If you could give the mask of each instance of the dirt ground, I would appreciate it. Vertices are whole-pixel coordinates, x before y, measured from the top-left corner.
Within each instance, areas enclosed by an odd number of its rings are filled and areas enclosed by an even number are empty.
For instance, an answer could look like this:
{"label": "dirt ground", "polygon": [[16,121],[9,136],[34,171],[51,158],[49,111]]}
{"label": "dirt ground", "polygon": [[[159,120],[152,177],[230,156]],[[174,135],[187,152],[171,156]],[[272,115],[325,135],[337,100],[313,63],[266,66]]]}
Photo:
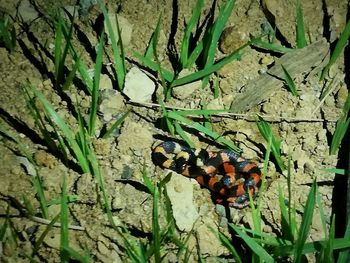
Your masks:
{"label": "dirt ground", "polygon": [[[63,175],[67,177],[69,194],[76,195],[80,198],[69,205],[71,225],[82,226],[84,230],[70,230],[70,245],[78,251],[87,247],[94,262],[124,262],[123,240],[108,224],[107,218],[101,207],[94,179],[90,174],[79,174],[74,168],[66,166],[58,156],[48,150],[28,110],[21,86],[28,81],[42,91],[62,118],[73,125],[74,119],[63,97],[54,90],[52,80],[54,66],[52,58],[54,42],[54,33],[48,17],[54,11],[55,4],[37,0],[35,5],[22,1],[29,7],[20,12],[29,16],[25,27],[21,27],[19,17],[14,18],[18,43],[13,53],[0,47],[0,125],[18,136],[38,165],[38,173],[43,182],[46,198],[50,200],[59,200]],[[338,214],[339,196],[345,196],[345,187],[335,189],[335,175],[321,169],[338,167],[340,155],[329,155],[330,140],[348,93],[348,88],[345,83],[344,58],[340,57],[327,76],[327,82],[319,82],[318,76],[301,71],[295,79],[298,94],[295,98],[284,86],[274,90],[273,94],[240,115],[213,119],[213,130],[231,140],[243,150],[243,156],[263,166],[266,143],[252,117],[256,113],[273,117],[269,121],[275,135],[283,140],[281,149],[283,161],[287,164],[289,154],[292,160],[292,190],[299,223],[313,180],[317,179],[322,204],[329,226],[332,214]],[[117,115],[131,108],[131,112],[116,135],[109,139],[95,139],[93,143],[111,200],[111,205],[115,221],[124,223],[137,238],[144,240],[152,234],[152,198],[136,185],[143,184],[142,173],[144,164],[153,182],[158,182],[168,173],[153,164],[151,157],[151,149],[164,138],[172,138],[168,133],[160,129],[158,122],[162,112],[159,107],[145,107],[129,103],[126,97],[112,88],[110,74],[104,74],[106,96],[101,103],[101,114],[97,129]],[[174,173],[167,187],[172,202],[174,215],[180,236],[185,237],[193,228],[193,234],[187,244],[194,249],[191,261],[198,261],[197,252],[209,262],[217,262],[217,257],[227,261],[228,252],[209,228],[219,229],[228,235],[227,222],[252,228],[252,217],[250,208],[225,210],[223,206],[213,204],[209,190],[200,187],[197,182]],[[6,262],[30,262],[24,255],[31,255],[35,243],[47,225],[28,219],[13,203],[13,199],[23,203],[24,198],[30,202],[35,212],[40,210],[30,176],[16,145],[4,135],[0,135],[0,226],[5,220],[7,208],[18,239],[15,243],[1,242],[0,258]],[[174,41],[179,51],[185,21],[189,20],[195,1],[141,1],[129,0],[117,2],[118,13],[131,26],[130,41],[125,47],[128,70],[138,64],[133,52],[144,53],[158,19],[158,14],[162,13],[159,49],[160,61],[164,67],[171,68],[166,50],[174,21],[178,22]],[[178,89],[179,95],[171,99],[167,104],[173,107],[200,109],[203,104],[212,109],[228,108],[239,94],[244,94],[247,83],[252,83],[268,70],[281,55],[277,53],[269,53],[257,48],[248,47],[244,51],[241,59],[230,63],[218,72],[217,77],[220,89],[219,98],[214,99],[211,87],[197,89],[188,94]],[[237,1],[226,27],[231,27],[222,39],[217,57],[222,57],[247,41],[250,35],[259,35],[262,25],[267,24],[267,16],[273,16],[280,35],[290,47],[295,47],[295,34],[294,1],[260,1],[242,1]],[[334,42],[346,25],[347,0],[313,0],[302,2],[308,42],[314,43],[328,37],[328,41]],[[281,221],[278,194],[279,186],[287,195],[287,179],[270,160],[267,175],[267,188],[260,197],[262,205],[263,231],[273,234],[279,234]],[[93,68],[93,51],[97,42],[96,33],[91,23],[95,21],[99,12],[96,7],[82,12],[76,22],[80,41],[75,42],[88,66]],[[46,237],[35,259],[41,262],[59,262],[60,228],[53,228]],[[87,113],[90,105],[88,95],[71,86],[65,95],[73,101],[78,100],[83,113]],[[319,240],[323,238],[323,228],[317,205],[310,234],[309,240]],[[10,14],[15,17],[20,1],[1,1],[0,8],[1,14]],[[188,134],[198,147],[217,151],[217,144],[193,134]],[[320,101],[320,96],[328,82],[334,78],[334,88],[324,101]],[[167,262],[177,262],[176,251],[171,247],[166,247]],[[51,205],[48,210],[52,219],[59,211],[60,205]],[[61,5],[71,10],[75,3],[70,1],[61,1]],[[204,15],[210,10],[211,2],[205,0]],[[339,212],[339,223],[343,222],[344,214]],[[325,29],[325,15],[329,22]],[[217,6],[223,5],[219,0]]]}

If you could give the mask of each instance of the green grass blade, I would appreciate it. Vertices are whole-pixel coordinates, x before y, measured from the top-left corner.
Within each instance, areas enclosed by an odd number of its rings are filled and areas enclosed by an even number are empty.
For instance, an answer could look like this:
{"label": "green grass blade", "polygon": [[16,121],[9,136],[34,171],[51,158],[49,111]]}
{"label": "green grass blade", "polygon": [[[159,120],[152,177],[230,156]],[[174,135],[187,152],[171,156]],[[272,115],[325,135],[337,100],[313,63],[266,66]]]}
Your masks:
{"label": "green grass blade", "polygon": [[[306,254],[320,252],[326,245],[326,241],[315,241],[313,242],[305,243],[301,252],[302,255]],[[348,254],[348,250],[350,247],[350,239],[348,238],[337,238],[333,240],[333,246],[334,250],[346,250],[346,257]],[[272,252],[275,257],[285,256],[292,255],[294,250],[293,251],[294,245],[290,245],[284,246],[278,245]],[[341,262],[347,263],[347,261],[343,261]],[[295,259],[294,262],[296,262]]]}
{"label": "green grass blade", "polygon": [[330,150],[330,154],[335,154],[349,126],[350,121],[350,117],[347,117],[348,113],[350,109],[350,92],[347,97],[346,101],[343,107],[341,116],[338,120],[336,124],[336,126],[332,139]]}
{"label": "green grass blade", "polygon": [[220,93],[220,89],[219,78],[217,77],[215,77],[213,85],[214,93],[214,99],[220,98],[219,97]]}
{"label": "green grass blade", "polygon": [[161,64],[159,58],[157,50],[157,46],[159,38],[161,21],[162,21],[162,14],[160,14],[158,20],[155,30],[153,34],[154,34],[153,43],[152,41],[153,49],[153,55],[156,62],[158,75],[161,81],[162,87],[163,85],[163,90],[165,101],[167,101],[170,99],[171,93],[171,87],[168,86],[166,81],[165,76],[162,70]]}
{"label": "green grass blade", "polygon": [[161,248],[161,241],[159,224],[158,217],[159,217],[158,212],[158,207],[159,195],[158,188],[156,187],[154,188],[153,199],[153,203],[152,222],[152,238],[154,249],[154,258],[155,262],[161,262],[161,256],[160,252]]}
{"label": "green grass blade", "polygon": [[268,163],[270,158],[272,141],[272,137],[270,137],[268,141],[268,143],[264,158],[264,164],[262,172],[261,183],[261,184],[257,201],[257,206],[260,211],[262,206],[261,203],[262,197],[266,189],[266,176],[268,172]]}
{"label": "green grass blade", "polygon": [[93,87],[92,92],[90,110],[89,115],[89,119],[88,132],[91,137],[94,135],[95,129],[95,123],[97,115],[98,102],[99,94],[99,87],[103,58],[104,34],[101,34],[101,36],[100,40],[98,44],[96,61],[94,73]]}
{"label": "green grass blade", "polygon": [[319,170],[329,173],[333,173],[341,175],[345,175],[345,169],[329,168],[324,168]]}
{"label": "green grass blade", "polygon": [[308,196],[304,210],[304,214],[303,215],[302,220],[295,245],[294,252],[294,261],[297,262],[301,262],[303,249],[311,227],[313,214],[315,205],[315,196],[317,189],[317,185],[315,180],[308,195]]}
{"label": "green grass blade", "polygon": [[[155,62],[150,59],[150,58],[142,56],[142,55],[136,52],[133,52],[134,56],[145,66],[154,71],[156,71],[159,69],[159,65]],[[174,78],[174,74],[170,71],[162,67],[161,69],[163,76],[166,81],[171,82]]]}
{"label": "green grass blade", "polygon": [[190,55],[185,66],[190,69],[194,64],[195,63],[202,52],[204,47],[203,40],[200,40],[197,44],[197,45],[193,50]]}
{"label": "green grass blade", "polygon": [[204,2],[203,0],[197,0],[194,9],[193,9],[191,18],[185,29],[184,37],[183,38],[181,47],[180,58],[180,62],[182,66],[182,68],[186,68],[188,64],[187,65],[188,59],[189,45],[193,27],[198,23],[200,16],[201,10],[203,6]]}
{"label": "green grass blade", "polygon": [[[65,81],[64,80],[65,76],[64,75],[64,70],[65,64],[69,49],[69,47],[71,44],[72,36],[74,25],[75,9],[73,15],[71,22],[70,20],[70,26],[69,28],[68,35],[66,38],[66,43],[62,54],[61,52],[62,36],[62,32],[63,20],[61,16],[60,12],[58,12],[58,25],[56,28],[56,32],[58,33],[57,37],[59,38],[58,41],[58,45],[56,48],[56,41],[55,44],[55,67],[57,62],[56,75],[56,86],[57,88],[62,85]],[[58,51],[58,56],[56,59],[56,51]]]}
{"label": "green grass blade", "polygon": [[217,71],[227,64],[235,60],[239,60],[241,56],[240,52],[241,50],[249,45],[249,43],[247,43],[229,55],[218,62],[211,65],[206,66],[205,68],[196,72],[190,74],[184,77],[174,80],[171,85],[173,87],[179,86],[196,81]]}
{"label": "green grass blade", "polygon": [[297,93],[295,84],[292,78],[289,73],[283,65],[281,65],[282,69],[284,73],[284,81],[286,82],[287,86],[291,92],[293,96],[297,96]]}
{"label": "green grass blade", "polygon": [[[348,262],[349,256],[349,250],[347,249],[343,249],[345,250],[340,251],[339,256],[337,262],[338,263],[344,263]],[[350,222],[349,217],[347,221],[347,226],[345,230],[344,239],[346,240],[350,240]],[[335,245],[335,242],[332,244]],[[349,246],[350,248],[350,243]]]}
{"label": "green grass blade", "polygon": [[60,231],[60,254],[61,262],[69,262],[69,256],[67,252],[64,248],[65,247],[69,247],[69,240],[68,219],[68,204],[66,184],[66,175],[63,175],[63,180],[61,192],[61,203],[60,208],[61,206],[60,218],[60,222],[61,226]]}
{"label": "green grass blade", "polygon": [[48,233],[52,228],[55,223],[57,222],[60,217],[60,213],[56,215],[50,222],[40,236],[35,243],[32,253],[32,257],[33,256],[36,254],[44,240],[44,239]]}
{"label": "green grass blade", "polygon": [[295,204],[293,204],[292,185],[292,174],[291,172],[292,162],[290,154],[289,153],[288,159],[287,176],[288,196],[288,221],[291,237],[292,238],[291,240],[293,243],[296,239],[297,232],[298,230],[296,222],[296,215]]}
{"label": "green grass blade", "polygon": [[[220,10],[218,16],[213,25],[208,31],[207,34],[208,34],[208,38],[207,42],[204,42],[203,59],[204,69],[205,69],[212,66],[215,58],[216,48],[217,50],[217,44],[227,21],[230,16],[236,0],[232,0],[227,2],[226,3]],[[205,77],[202,83],[204,88],[207,84],[210,78],[206,77]]]}
{"label": "green grass blade", "polygon": [[261,40],[261,38],[256,38],[251,41],[251,44],[257,47],[270,51],[281,53],[284,54],[293,51],[293,49],[289,48],[287,48],[278,44],[273,43],[269,43]]}
{"label": "green grass blade", "polygon": [[144,54],[144,56],[140,55],[138,52],[134,52],[139,58],[141,61],[140,57],[145,59],[148,60],[152,61],[154,53],[154,48],[153,50],[155,38],[156,37],[154,32],[153,32],[147,46],[146,50]]}
{"label": "green grass blade", "polygon": [[302,6],[300,0],[297,0],[296,3],[296,38],[297,48],[302,48],[307,46],[305,35],[305,32],[303,18],[303,11]]}
{"label": "green grass blade", "polygon": [[[241,263],[243,262],[240,257],[238,253],[232,244],[232,243],[224,234],[219,231],[217,231],[218,237],[222,245],[229,251],[231,255],[237,263]],[[212,231],[214,232],[213,228]]]}
{"label": "green grass blade", "polygon": [[320,101],[324,100],[325,97],[328,96],[335,87],[334,88],[333,84],[335,80],[337,75],[335,75],[331,80],[331,81],[327,83],[327,85],[323,90],[320,97]]}
{"label": "green grass blade", "polygon": [[109,15],[105,6],[102,2],[101,0],[98,0],[99,5],[103,13],[109,34],[112,47],[113,54],[114,60],[115,65],[114,66],[118,84],[118,88],[121,90],[124,88],[125,76],[126,75],[125,60],[122,41],[119,25],[118,20],[116,15],[116,21],[118,37],[118,44],[116,40],[116,39],[109,16]]}
{"label": "green grass blade", "polygon": [[152,182],[149,178],[146,172],[146,167],[144,163],[143,172],[143,180],[145,185],[148,189],[151,194],[154,195],[155,191],[155,187]]}
{"label": "green grass blade", "polygon": [[65,138],[68,142],[70,147],[74,153],[76,159],[77,159],[78,163],[84,172],[88,172],[90,171],[88,163],[77,142],[75,139],[75,135],[74,133],[68,126],[60,117],[49,102],[46,99],[36,88],[32,87],[31,88],[35,95],[40,101],[43,105],[46,112],[49,118],[60,128],[63,133]]}
{"label": "green grass blade", "polygon": [[344,29],[337,42],[333,52],[332,53],[330,59],[328,63],[323,70],[321,74],[320,79],[323,80],[325,76],[328,72],[330,68],[335,62],[338,58],[342,52],[344,48],[347,44],[347,42],[350,36],[350,20],[349,20],[346,25]]}
{"label": "green grass blade", "polygon": [[87,135],[85,127],[85,122],[79,109],[77,111],[78,126],[79,128],[76,136],[76,140],[81,150],[84,157],[87,158],[88,153],[89,149],[87,139]]}
{"label": "green grass blade", "polygon": [[323,259],[322,257],[319,262],[332,263],[336,262],[334,260],[333,254],[334,246],[335,230],[335,216],[333,215],[330,228],[328,237],[325,241],[326,245],[321,254],[323,255]]}
{"label": "green grass blade", "polygon": [[264,248],[258,244],[255,240],[250,237],[245,233],[241,231],[238,227],[232,224],[229,224],[229,225],[244,241],[250,248],[252,252],[258,256],[262,262],[267,262],[265,263],[271,262],[275,262],[274,260]]}
{"label": "green grass blade", "polygon": [[291,241],[295,241],[294,240],[290,226],[288,213],[287,208],[281,187],[279,185],[278,191],[278,195],[280,207],[281,215],[281,223],[282,237],[287,240]]}
{"label": "green grass blade", "polygon": [[88,251],[87,250],[83,251],[85,252],[83,256],[72,248],[70,247],[63,247],[63,250],[68,254],[70,258],[75,259],[75,260],[80,262],[85,263],[91,262],[90,256]]}
{"label": "green grass blade", "polygon": [[187,135],[185,131],[182,128],[180,124],[176,121],[174,121],[175,130],[177,134],[179,134],[181,138],[185,141],[190,148],[195,148],[195,146],[193,142],[191,140]]}
{"label": "green grass blade", "polygon": [[103,176],[101,173],[98,161],[95,154],[91,148],[90,144],[88,146],[87,157],[91,166],[92,173],[94,177],[95,177],[100,191],[102,195],[103,204],[102,204],[107,216],[109,222],[113,228],[117,231],[118,231],[118,229],[115,224],[110,204],[110,197],[106,188]]}
{"label": "green grass blade", "polygon": [[[202,105],[202,110],[205,112],[201,115],[203,115],[203,123],[204,127],[210,130],[213,130],[212,123],[212,122],[210,117],[211,116],[206,113],[206,109],[207,105],[206,106],[203,102]],[[214,79],[217,80],[217,78]],[[215,94],[214,97],[215,99]]]}
{"label": "green grass blade", "polygon": [[5,15],[2,15],[2,17],[0,20],[0,44],[3,44],[7,50],[11,53],[15,47],[16,45],[16,32],[14,27],[9,21],[9,16]]}
{"label": "green grass blade", "polygon": [[69,37],[69,32],[67,32],[67,27],[65,23],[62,18],[60,23],[62,27],[62,32],[65,38],[67,45],[68,43],[70,53],[73,58],[74,62],[78,64],[78,70],[83,81],[86,85],[87,91],[91,94],[93,86],[93,82],[90,76],[86,65],[80,58],[72,43],[71,42],[71,37]]}
{"label": "green grass blade", "polygon": [[283,171],[285,170],[285,167],[281,158],[280,152],[281,140],[276,138],[273,134],[272,131],[272,130],[268,123],[260,116],[258,116],[257,126],[261,134],[265,139],[267,142],[271,135],[272,137],[272,152],[280,169]]}
{"label": "green grass blade", "polygon": [[158,97],[157,98],[158,103],[162,106],[161,107],[163,115],[163,118],[161,120],[161,127],[164,129],[168,129],[169,133],[173,136],[175,135],[175,127],[172,121],[168,118],[167,114],[167,110],[166,109],[163,101]]}
{"label": "green grass blade", "polygon": [[[61,48],[63,36],[61,28],[60,19],[59,19],[55,26],[55,42],[54,55],[55,73],[56,85],[62,77],[61,75],[62,71],[62,67],[61,54],[62,50]],[[58,16],[60,16],[60,12],[56,12],[58,13]]]}
{"label": "green grass blade", "polygon": [[50,133],[47,129],[44,120],[41,115],[39,110],[36,106],[34,98],[33,98],[29,92],[28,88],[30,88],[26,85],[22,85],[23,94],[24,94],[27,106],[34,120],[36,125],[39,129],[45,140],[49,149],[53,151],[53,152],[57,150],[56,144],[52,138],[51,139]]}
{"label": "green grass blade", "polygon": [[218,41],[221,35],[227,21],[229,17],[230,16],[236,0],[232,0],[227,2],[226,3],[220,10],[217,18],[213,25],[209,30],[208,35],[209,33],[209,38],[207,42],[204,43],[205,45],[203,57],[205,61],[203,61],[205,66],[203,67],[205,68],[213,64],[215,56]]}
{"label": "green grass blade", "polygon": [[330,150],[330,154],[335,154],[341,142],[344,137],[347,130],[349,126],[350,120],[350,118],[346,119],[342,118],[337,121],[336,128],[333,135]]}
{"label": "green grass blade", "polygon": [[238,153],[242,151],[235,145],[231,142],[227,140],[220,135],[216,133],[193,121],[180,115],[175,112],[167,112],[167,117],[178,121],[197,130],[197,131],[202,132],[216,141],[225,145],[230,148],[234,151]]}
{"label": "green grass blade", "polygon": [[78,69],[79,65],[80,57],[78,57],[77,60],[77,62],[75,62],[72,68],[72,69],[68,75],[65,79],[64,83],[62,87],[62,90],[68,90],[71,84],[72,83]]}
{"label": "green grass blade", "polygon": [[104,139],[108,138],[115,130],[115,129],[121,125],[129,114],[131,110],[127,110],[121,117],[116,120],[114,124],[110,127],[102,137]]}

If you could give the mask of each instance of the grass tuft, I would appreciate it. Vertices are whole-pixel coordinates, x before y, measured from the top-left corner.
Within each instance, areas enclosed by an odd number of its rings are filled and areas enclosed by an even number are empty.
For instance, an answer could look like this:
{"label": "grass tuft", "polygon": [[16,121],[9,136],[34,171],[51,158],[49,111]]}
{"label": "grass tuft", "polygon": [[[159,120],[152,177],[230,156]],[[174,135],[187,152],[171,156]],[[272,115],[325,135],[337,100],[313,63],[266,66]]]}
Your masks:
{"label": "grass tuft", "polygon": [[[215,56],[219,39],[224,29],[224,27],[233,9],[235,1],[229,1],[220,8],[217,18],[210,24],[206,24],[206,31],[201,34],[203,38],[195,39],[192,35],[192,31],[196,24],[198,25],[201,11],[203,4],[203,0],[197,0],[190,20],[185,29],[184,36],[181,45],[181,50],[179,56],[179,61],[175,64],[173,72],[162,67],[159,61],[156,49],[160,27],[161,16],[158,20],[157,26],[153,33],[147,49],[144,55],[134,52],[134,56],[145,66],[152,70],[157,72],[164,89],[164,100],[168,101],[171,96],[172,89],[196,81],[201,80],[204,87],[209,81],[209,76],[230,62],[240,59],[242,50],[252,43],[250,42],[245,44],[229,55],[215,62]],[[199,70],[180,77],[180,72],[184,69],[192,70],[196,64]],[[210,13],[214,13],[212,9]],[[217,92],[217,88],[213,90]]]}
{"label": "grass tuft", "polygon": [[330,148],[330,154],[335,154],[341,143],[344,137],[349,126],[350,121],[350,117],[348,117],[348,115],[350,108],[350,94],[349,92],[345,103],[342,110],[342,113],[336,124],[336,126],[335,130],[333,134],[332,140]]}
{"label": "grass tuft", "polygon": [[278,138],[273,135],[272,130],[268,123],[260,116],[258,116],[257,125],[259,130],[261,134],[265,139],[267,142],[271,136],[272,140],[271,149],[278,166],[282,172],[285,170],[285,167],[282,160],[280,151],[281,145],[282,140]]}
{"label": "grass tuft", "polygon": [[5,47],[9,52],[12,52],[16,46],[16,32],[14,26],[10,23],[9,16],[5,16],[1,19],[0,20],[0,45]]}
{"label": "grass tuft", "polygon": [[329,61],[325,67],[322,71],[320,78],[320,80],[323,80],[328,72],[330,68],[336,61],[339,57],[345,47],[350,36],[350,20],[348,20],[343,32],[341,34],[332,53]]}
{"label": "grass tuft", "polygon": [[282,65],[281,66],[284,73],[284,80],[287,85],[287,86],[291,92],[293,96],[297,96],[297,93],[295,84],[292,78],[286,68]]}
{"label": "grass tuft", "polygon": [[[238,153],[242,151],[234,144],[220,135],[206,127],[190,119],[185,117],[185,116],[189,114],[201,116],[201,115],[208,116],[215,112],[217,114],[218,110],[212,111],[214,110],[208,110],[186,111],[166,111],[164,108],[163,114],[163,118],[165,118],[169,131],[176,131],[187,143],[190,147],[194,148],[194,144],[190,140],[183,130],[181,125],[184,125],[193,129],[210,137],[217,142],[221,143],[234,151]],[[231,110],[221,110],[221,112],[227,112]]]}
{"label": "grass tuft", "polygon": [[125,58],[123,45],[121,35],[121,31],[120,29],[117,15],[115,15],[115,20],[117,31],[117,36],[116,36],[112,26],[112,21],[110,21],[110,14],[114,14],[113,13],[110,9],[109,12],[108,12],[105,6],[101,0],[97,1],[103,13],[105,21],[107,26],[107,30],[109,34],[112,47],[113,56],[114,60],[114,68],[117,80],[119,90],[123,90],[125,82],[126,69],[125,64]]}

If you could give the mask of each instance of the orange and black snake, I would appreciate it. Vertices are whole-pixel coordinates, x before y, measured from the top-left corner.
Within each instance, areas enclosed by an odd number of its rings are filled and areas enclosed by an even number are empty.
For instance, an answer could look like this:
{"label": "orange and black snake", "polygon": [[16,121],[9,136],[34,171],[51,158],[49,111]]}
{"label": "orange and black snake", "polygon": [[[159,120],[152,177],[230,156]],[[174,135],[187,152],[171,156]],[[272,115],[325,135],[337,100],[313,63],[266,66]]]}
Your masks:
{"label": "orange and black snake", "polygon": [[238,208],[242,208],[249,205],[249,191],[253,198],[257,195],[261,182],[261,172],[256,164],[247,160],[230,150],[223,150],[215,152],[202,149],[194,150],[179,144],[173,141],[166,141],[161,143],[153,149],[152,155],[154,163],[163,168],[169,169],[175,172],[191,178],[195,178],[199,184],[211,190],[216,196],[214,202]]}

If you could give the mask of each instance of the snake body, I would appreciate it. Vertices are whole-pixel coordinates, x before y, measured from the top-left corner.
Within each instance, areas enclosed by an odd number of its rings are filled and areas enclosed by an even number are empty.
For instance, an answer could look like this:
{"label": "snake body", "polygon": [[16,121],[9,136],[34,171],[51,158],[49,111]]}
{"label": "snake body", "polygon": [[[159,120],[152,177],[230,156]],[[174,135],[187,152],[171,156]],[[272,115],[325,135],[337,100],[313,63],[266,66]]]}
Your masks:
{"label": "snake body", "polygon": [[249,191],[253,198],[257,195],[261,182],[261,171],[255,163],[247,160],[231,150],[209,151],[202,149],[193,150],[187,147],[181,145],[173,141],[166,141],[161,143],[153,149],[152,155],[154,163],[163,168],[169,169],[184,176],[196,179],[198,183],[212,191],[215,195],[215,202],[237,208],[242,208],[249,205]]}

